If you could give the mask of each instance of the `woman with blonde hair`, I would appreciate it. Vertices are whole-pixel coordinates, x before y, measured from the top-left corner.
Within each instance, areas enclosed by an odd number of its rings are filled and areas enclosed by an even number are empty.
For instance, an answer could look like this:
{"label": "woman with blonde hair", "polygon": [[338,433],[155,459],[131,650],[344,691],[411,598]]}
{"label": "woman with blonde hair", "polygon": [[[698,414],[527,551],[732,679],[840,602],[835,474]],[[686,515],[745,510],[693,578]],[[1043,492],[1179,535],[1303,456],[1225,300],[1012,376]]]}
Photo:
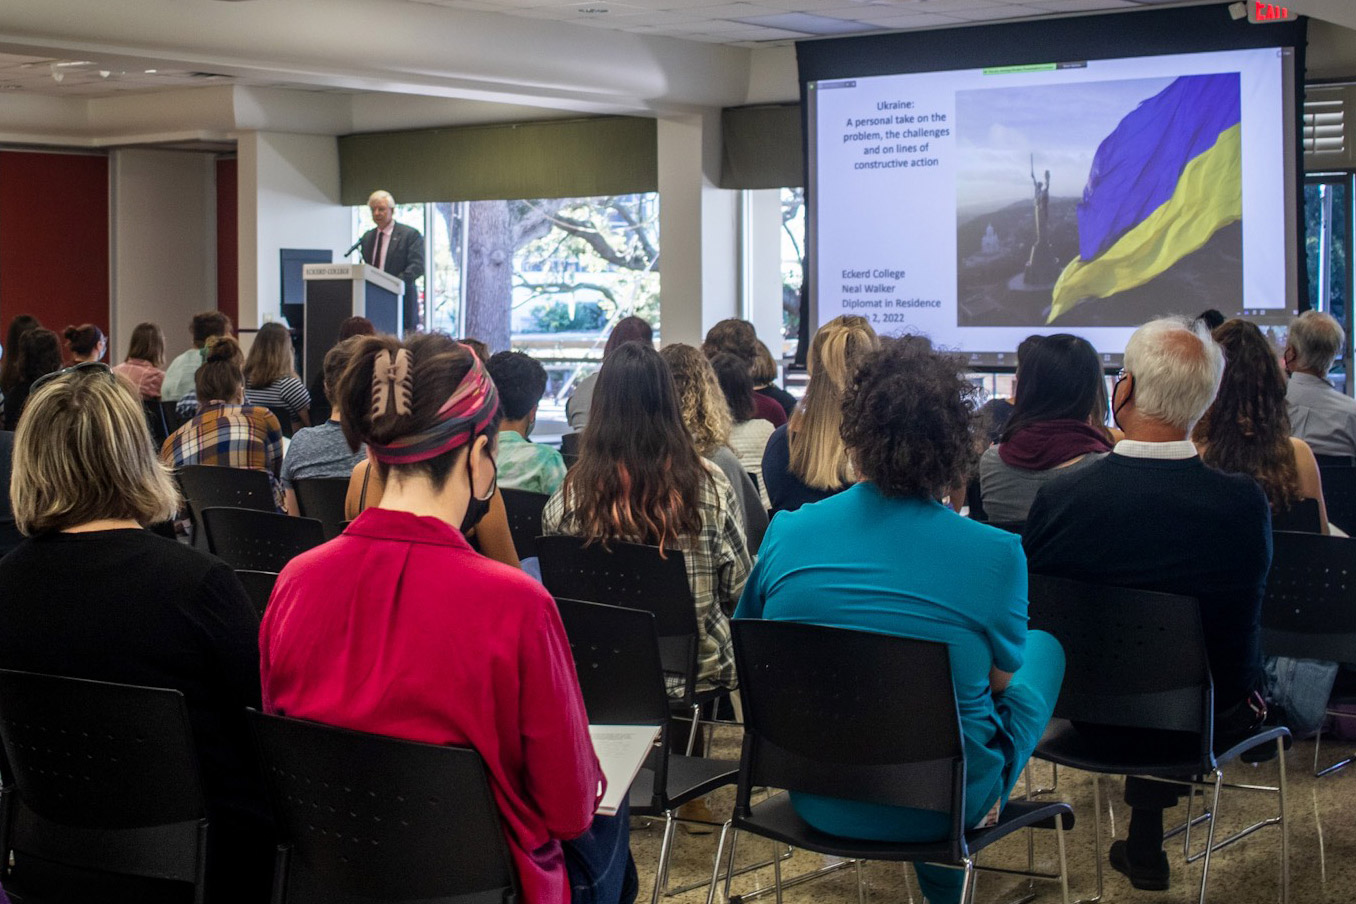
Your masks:
{"label": "woman with blonde hair", "polygon": [[139,390],[142,400],[159,399],[164,378],[164,335],[157,323],[145,322],[137,325],[133,330],[126,359],[123,363],[113,368],[113,372],[128,379]]}
{"label": "woman with blonde hair", "polygon": [[[102,364],[86,363],[37,381],[14,439],[12,498],[16,525],[28,537],[0,563],[0,668],[177,690],[184,694],[207,805],[207,884],[210,901],[265,901],[270,887],[274,835],[245,717],[245,708],[261,706],[257,645],[258,619],[232,569],[215,558],[143,528],[172,518],[180,499],[168,469],[158,462],[141,406],[132,389]],[[70,875],[60,866],[27,862],[19,853],[13,870],[21,884],[27,867],[34,867],[34,883],[62,885],[70,900],[144,900],[110,874]]]}
{"label": "woman with blonde hair", "polygon": [[310,426],[309,410],[311,402],[310,394],[296,373],[290,331],[279,322],[271,322],[263,325],[256,334],[244,366],[246,400],[249,404],[288,411],[293,419],[303,426]]}
{"label": "woman with blonde hair", "polygon": [[756,554],[768,523],[766,507],[750,475],[729,445],[730,413],[711,363],[701,351],[690,345],[676,343],[661,349],[660,355],[670,368],[677,391],[679,414],[699,453],[722,470],[741,502],[742,520],[750,553]]}
{"label": "woman with blonde hair", "polygon": [[867,320],[857,315],[840,315],[822,326],[812,339],[807,363],[810,379],[805,395],[787,424],[773,432],[763,456],[763,474],[773,511],[790,511],[840,492],[855,482],[856,477],[840,434],[843,392],[850,383],[858,365],[865,355],[879,347],[879,339]]}
{"label": "woman with blonde hair", "polygon": [[778,370],[777,363],[767,345],[760,340],[756,345],[757,352],[751,372],[755,393],[771,399],[781,406],[788,418],[793,413],[796,403],[796,398],[784,389],[776,385]]}

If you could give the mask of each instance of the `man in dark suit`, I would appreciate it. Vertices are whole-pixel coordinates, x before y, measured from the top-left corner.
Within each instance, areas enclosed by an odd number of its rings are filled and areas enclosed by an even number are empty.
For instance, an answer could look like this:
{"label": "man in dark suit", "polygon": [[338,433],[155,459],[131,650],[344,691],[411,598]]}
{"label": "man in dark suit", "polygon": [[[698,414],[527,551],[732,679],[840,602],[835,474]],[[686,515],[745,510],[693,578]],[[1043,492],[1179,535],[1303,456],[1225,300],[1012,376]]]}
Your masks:
{"label": "man in dark suit", "polygon": [[418,230],[394,221],[395,201],[389,192],[379,189],[370,196],[368,204],[375,227],[364,234],[361,240],[361,253],[363,261],[397,277],[406,285],[403,300],[403,329],[408,332],[419,328],[419,297],[415,280],[424,275],[424,238]]}

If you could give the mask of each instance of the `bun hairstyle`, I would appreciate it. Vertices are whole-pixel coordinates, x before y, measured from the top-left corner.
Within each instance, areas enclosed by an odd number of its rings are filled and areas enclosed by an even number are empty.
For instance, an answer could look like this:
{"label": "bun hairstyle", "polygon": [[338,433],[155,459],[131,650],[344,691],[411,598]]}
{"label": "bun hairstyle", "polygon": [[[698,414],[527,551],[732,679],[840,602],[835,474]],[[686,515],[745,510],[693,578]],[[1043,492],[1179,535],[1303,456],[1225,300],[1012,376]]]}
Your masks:
{"label": "bun hairstyle", "polygon": [[495,438],[501,418],[497,392],[479,360],[467,346],[439,333],[420,333],[403,342],[392,335],[353,337],[349,364],[338,381],[335,403],[341,409],[343,430],[351,448],[365,443],[373,454],[378,475],[385,479],[389,473],[426,474],[436,490],[442,490],[461,449],[483,434]]}
{"label": "bun hairstyle", "polygon": [[96,325],[86,323],[80,326],[69,326],[64,330],[63,334],[72,353],[82,356],[92,355],[105,337],[103,332]]}
{"label": "bun hairstyle", "polygon": [[196,371],[195,380],[196,395],[200,406],[211,401],[222,401],[233,403],[244,384],[243,366],[244,354],[236,340],[228,336],[215,336],[208,339],[205,348],[203,365]]}

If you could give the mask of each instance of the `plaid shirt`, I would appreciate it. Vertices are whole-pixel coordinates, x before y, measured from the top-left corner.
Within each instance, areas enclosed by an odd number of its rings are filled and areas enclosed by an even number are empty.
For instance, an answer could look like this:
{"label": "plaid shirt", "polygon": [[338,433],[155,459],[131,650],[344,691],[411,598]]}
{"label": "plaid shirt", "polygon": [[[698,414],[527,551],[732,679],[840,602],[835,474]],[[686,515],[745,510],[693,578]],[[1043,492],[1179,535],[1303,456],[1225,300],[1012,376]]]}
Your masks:
{"label": "plaid shirt", "polygon": [[[752,566],[741,521],[741,509],[728,480],[718,467],[704,460],[710,478],[699,487],[696,500],[702,526],[697,537],[682,541],[676,546],[683,551],[689,583],[695,602],[698,628],[698,690],[708,690],[717,686],[731,688],[736,686],[735,666],[729,617],[739,599]],[[566,516],[562,488],[551,497],[543,512],[543,533],[579,536],[580,532],[572,517]],[[677,689],[670,685],[670,692],[677,696]]]}
{"label": "plaid shirt", "polygon": [[282,434],[277,418],[266,407],[231,405],[221,402],[212,402],[203,406],[200,412],[166,439],[161,451],[161,459],[175,468],[186,465],[200,465],[230,467],[265,471],[269,476],[278,510],[284,511],[284,493],[278,477],[283,456]]}

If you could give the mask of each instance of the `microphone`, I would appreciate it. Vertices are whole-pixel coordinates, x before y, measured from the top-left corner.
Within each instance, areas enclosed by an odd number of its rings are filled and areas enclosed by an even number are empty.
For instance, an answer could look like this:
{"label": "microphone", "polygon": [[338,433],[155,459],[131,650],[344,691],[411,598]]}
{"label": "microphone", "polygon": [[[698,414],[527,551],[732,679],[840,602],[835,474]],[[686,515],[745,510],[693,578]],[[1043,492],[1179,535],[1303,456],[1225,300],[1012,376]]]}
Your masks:
{"label": "microphone", "polygon": [[362,238],[360,237],[342,256],[346,257],[352,253],[360,247],[362,243]]}

